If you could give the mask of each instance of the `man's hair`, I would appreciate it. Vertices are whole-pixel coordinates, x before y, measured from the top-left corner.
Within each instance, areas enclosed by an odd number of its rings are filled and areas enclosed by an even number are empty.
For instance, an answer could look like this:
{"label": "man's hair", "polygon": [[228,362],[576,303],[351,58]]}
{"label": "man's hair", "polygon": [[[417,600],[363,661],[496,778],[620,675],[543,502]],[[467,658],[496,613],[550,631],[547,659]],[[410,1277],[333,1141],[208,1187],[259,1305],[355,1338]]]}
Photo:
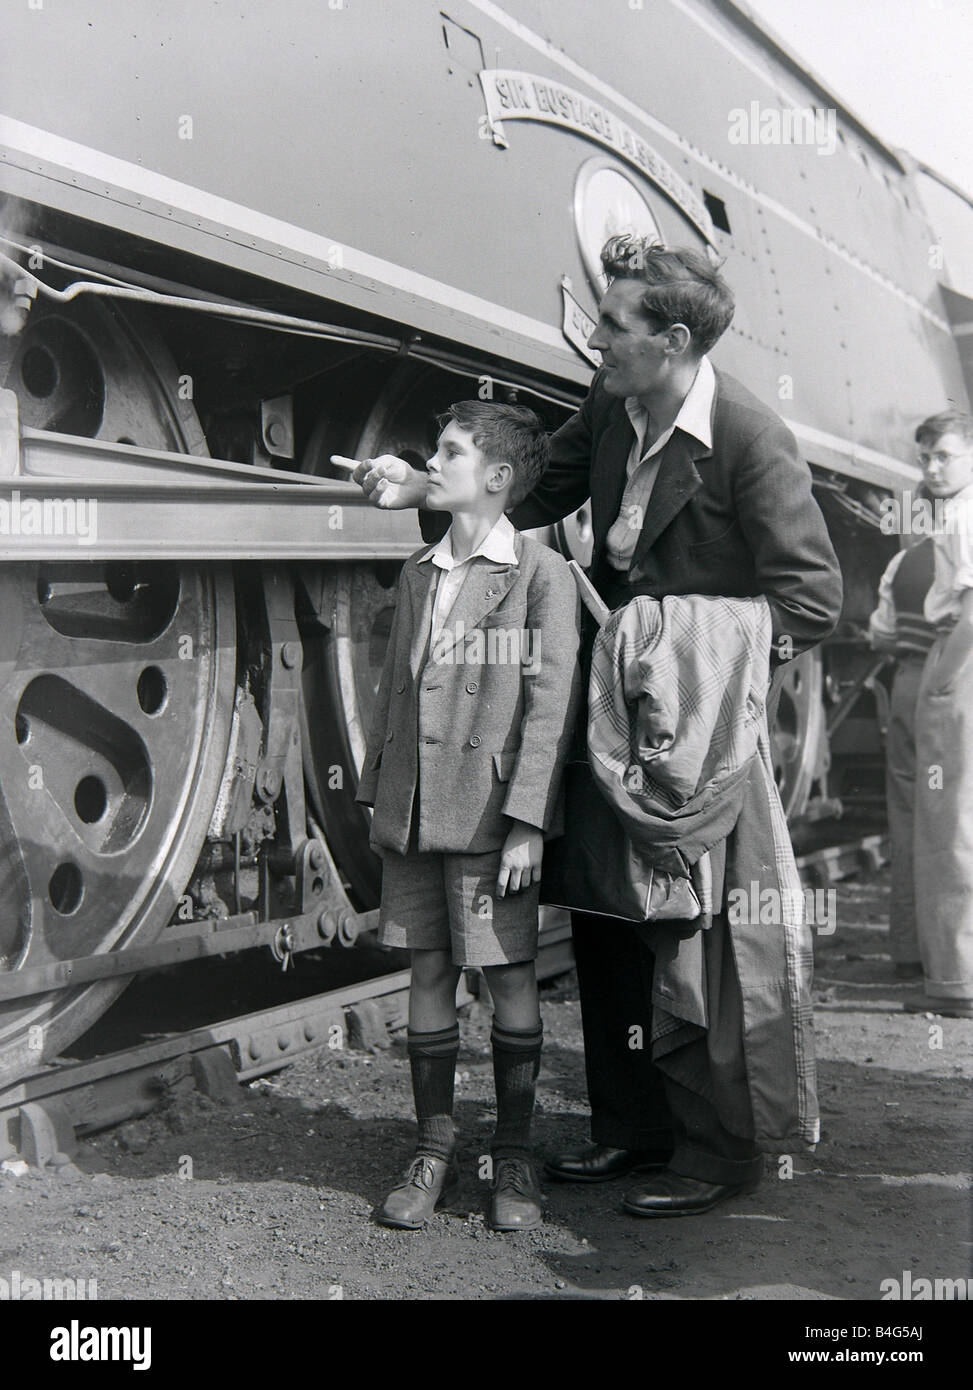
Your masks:
{"label": "man's hair", "polygon": [[973,445],[973,415],[955,410],[949,410],[927,418],[920,423],[916,429],[914,437],[916,442],[921,445],[929,445],[934,444],[947,434],[956,434],[962,438],[967,445]]}
{"label": "man's hair", "polygon": [[440,433],[452,422],[472,436],[473,442],[485,458],[493,462],[510,464],[513,472],[508,505],[515,505],[528,495],[539,480],[549,462],[549,444],[547,434],[538,416],[529,408],[479,400],[468,400],[455,403],[438,418]]}
{"label": "man's hair", "polygon": [[648,237],[623,234],[608,239],[601,252],[602,267],[608,279],[630,279],[640,281],[645,285],[641,306],[643,312],[659,330],[680,322],[691,331],[691,351],[698,357],[710,350],[729,326],[734,313],[734,296],[726,282],[705,256],[690,248],[670,248]]}

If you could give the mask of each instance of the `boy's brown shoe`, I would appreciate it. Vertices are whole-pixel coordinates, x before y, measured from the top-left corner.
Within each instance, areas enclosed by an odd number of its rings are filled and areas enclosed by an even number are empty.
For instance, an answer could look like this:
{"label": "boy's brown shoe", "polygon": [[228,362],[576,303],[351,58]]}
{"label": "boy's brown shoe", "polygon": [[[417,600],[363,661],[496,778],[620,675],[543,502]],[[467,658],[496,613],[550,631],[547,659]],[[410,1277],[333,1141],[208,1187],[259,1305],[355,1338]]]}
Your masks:
{"label": "boy's brown shoe", "polygon": [[412,1161],[402,1179],[390,1192],[381,1208],[375,1214],[376,1221],[385,1226],[401,1229],[420,1229],[429,1221],[439,1203],[447,1199],[455,1189],[458,1179],[455,1162],[419,1152]]}
{"label": "boy's brown shoe", "polygon": [[497,1158],[488,1219],[488,1224],[494,1231],[512,1231],[533,1229],[542,1223],[541,1194],[532,1165],[527,1159],[509,1158]]}

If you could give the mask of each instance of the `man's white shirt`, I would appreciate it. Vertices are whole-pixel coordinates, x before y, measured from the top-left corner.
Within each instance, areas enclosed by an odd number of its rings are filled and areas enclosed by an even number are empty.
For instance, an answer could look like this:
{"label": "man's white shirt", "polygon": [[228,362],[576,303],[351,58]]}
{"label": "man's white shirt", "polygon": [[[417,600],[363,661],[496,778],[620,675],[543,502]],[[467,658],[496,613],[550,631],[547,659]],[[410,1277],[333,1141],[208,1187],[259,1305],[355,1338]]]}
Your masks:
{"label": "man's white shirt", "polygon": [[953,624],[960,616],[962,591],[973,587],[973,483],[957,492],[949,501],[951,525],[942,533],[933,533],[935,562],[934,580],[925,598],[924,613],[927,621],[937,626]]}
{"label": "man's white shirt", "polygon": [[624,572],[628,571],[661,462],[661,454],[677,428],[698,440],[708,449],[712,448],[711,414],[716,386],[715,371],[705,354],[700,360],[696,376],[673,422],[646,451],[644,444],[649,425],[649,413],[636,397],[625,398],[624,406],[636,434],[626,464],[627,482],[618,517],[609,531],[606,541],[607,559],[613,567]]}

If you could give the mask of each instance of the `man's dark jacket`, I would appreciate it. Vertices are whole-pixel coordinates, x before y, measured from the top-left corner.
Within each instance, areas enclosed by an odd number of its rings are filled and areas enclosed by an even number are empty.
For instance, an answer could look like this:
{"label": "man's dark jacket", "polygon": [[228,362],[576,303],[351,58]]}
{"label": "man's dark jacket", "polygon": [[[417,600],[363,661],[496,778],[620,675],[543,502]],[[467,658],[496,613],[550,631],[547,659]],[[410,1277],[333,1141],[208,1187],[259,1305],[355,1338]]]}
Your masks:
{"label": "man's dark jacket", "polygon": [[[729,375],[717,368],[712,417],[712,451],[677,428],[665,448],[629,573],[630,596],[645,594],[656,598],[693,593],[731,597],[766,596],[771,610],[775,655],[792,656],[821,641],[833,630],[840,614],[842,595],[840,569],[820,510],[812,494],[810,469],[800,456],[794,436],[778,416]],[[614,573],[605,558],[605,539],[620,510],[634,431],[622,400],[606,393],[599,370],[581,407],[551,438],[552,464],[530,496],[510,514],[519,530],[546,525],[567,516],[591,497],[594,585],[604,590]]]}

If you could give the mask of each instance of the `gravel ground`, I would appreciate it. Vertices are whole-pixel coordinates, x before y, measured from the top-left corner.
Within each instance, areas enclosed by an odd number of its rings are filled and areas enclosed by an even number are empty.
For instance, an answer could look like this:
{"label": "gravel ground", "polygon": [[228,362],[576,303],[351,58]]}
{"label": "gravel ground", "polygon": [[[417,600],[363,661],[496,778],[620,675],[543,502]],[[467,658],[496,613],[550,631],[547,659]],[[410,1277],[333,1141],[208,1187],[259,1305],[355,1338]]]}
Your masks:
{"label": "gravel ground", "polygon": [[[0,1274],[96,1280],[99,1299],[282,1299],[431,1300],[534,1299],[763,1300],[880,1299],[882,1280],[901,1277],[962,1278],[970,1273],[968,1173],[973,1022],[907,1015],[900,1008],[911,987],[896,983],[885,949],[884,918],[887,876],[838,886],[838,932],[817,939],[816,1017],[823,1138],[816,1150],[769,1158],[762,1188],[692,1220],[639,1221],[618,1210],[624,1182],[589,1188],[547,1185],[545,1225],[535,1232],[499,1235],[484,1229],[486,1186],[477,1173],[493,1119],[488,1013],[477,1003],[463,1020],[456,1093],[463,1179],[459,1203],[418,1234],[383,1230],[369,1216],[412,1151],[411,1094],[403,1034],[376,1052],[322,1052],[244,1088],[235,1104],[217,1104],[193,1093],[171,1096],[161,1111],[89,1139],[73,1169],[0,1179]],[[587,1136],[587,1121],[579,1013],[573,976],[544,991],[545,1052],[534,1136],[541,1156]]]}

